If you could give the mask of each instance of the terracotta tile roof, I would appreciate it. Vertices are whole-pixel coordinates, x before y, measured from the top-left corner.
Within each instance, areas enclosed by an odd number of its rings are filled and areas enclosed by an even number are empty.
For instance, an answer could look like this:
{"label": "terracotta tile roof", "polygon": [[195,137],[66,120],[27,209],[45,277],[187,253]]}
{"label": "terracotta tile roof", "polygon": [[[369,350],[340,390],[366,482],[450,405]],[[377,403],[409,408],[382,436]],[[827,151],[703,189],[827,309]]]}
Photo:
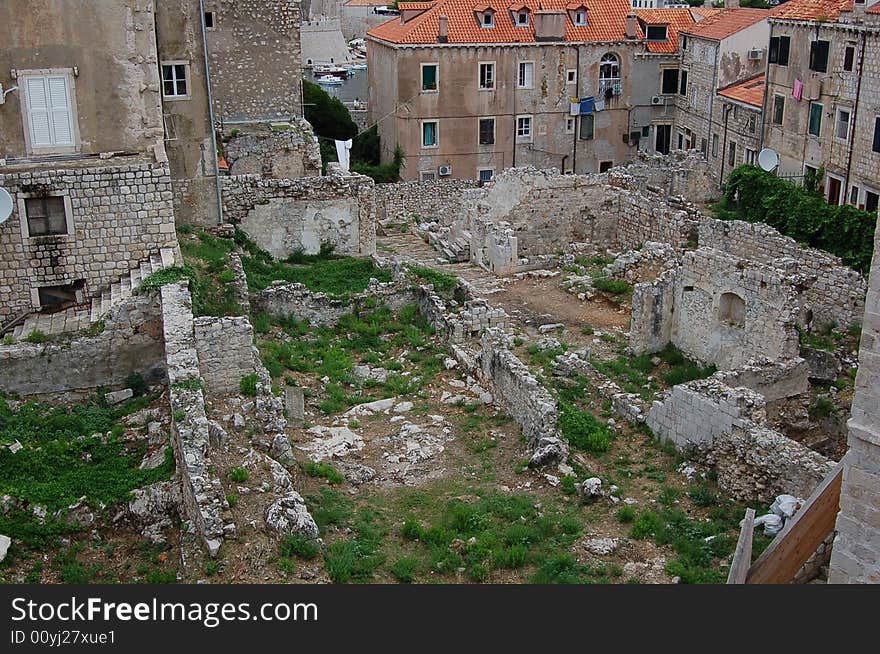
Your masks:
{"label": "terracotta tile roof", "polygon": [[691,13],[702,18],[706,17],[711,16],[721,11],[721,9],[714,8],[698,7],[691,7],[690,9]]}
{"label": "terracotta tile roof", "polygon": [[432,0],[430,1],[397,2],[397,8],[402,11],[407,10],[426,10],[431,8],[436,2],[436,0]]}
{"label": "terracotta tile roof", "polygon": [[759,108],[763,108],[763,102],[765,90],[765,75],[760,76],[731,85],[718,91],[719,95]]}
{"label": "terracotta tile roof", "polygon": [[866,13],[873,14],[880,14],[880,3],[878,3],[868,9]]}
{"label": "terracotta tile roof", "polygon": [[382,6],[386,6],[391,4],[391,0],[348,0],[348,2],[345,2],[343,6],[356,7],[365,7]]}
{"label": "terracotta tile roof", "polygon": [[771,12],[763,9],[747,8],[733,8],[720,11],[703,19],[684,31],[691,35],[719,41],[724,39],[771,16]]}
{"label": "terracotta tile roof", "polygon": [[[439,27],[439,15],[448,17],[448,43],[525,43],[535,42],[533,21],[527,26],[515,26],[509,11],[511,0],[490,0],[477,4],[476,0],[437,0],[430,9],[402,24],[395,18],[368,31],[368,35],[379,40],[399,44],[419,44],[436,43]],[[587,26],[575,26],[570,15],[566,15],[566,42],[625,41],[626,15],[632,11],[630,0],[584,0],[589,8]],[[669,39],[665,42],[645,42],[649,52],[673,52],[677,50],[677,32],[695,22],[689,9],[661,9],[657,10],[641,10],[636,13],[652,24],[669,23]],[[516,6],[524,6],[532,12],[561,12],[572,11],[581,6],[582,2],[569,0],[524,0]],[[495,27],[480,27],[474,12],[483,11],[484,6],[495,10]],[[645,37],[640,29],[640,38]]]}
{"label": "terracotta tile roof", "polygon": [[851,11],[853,6],[852,0],[790,0],[772,10],[772,17],[777,19],[810,21],[820,19],[834,22],[838,20],[841,11]]}
{"label": "terracotta tile roof", "polygon": [[648,25],[668,25],[667,32],[667,38],[666,42],[654,41],[645,42],[647,49],[653,53],[673,53],[678,51],[678,33],[694,25],[694,19],[689,9],[681,8],[660,9],[639,10],[635,12],[640,21]]}

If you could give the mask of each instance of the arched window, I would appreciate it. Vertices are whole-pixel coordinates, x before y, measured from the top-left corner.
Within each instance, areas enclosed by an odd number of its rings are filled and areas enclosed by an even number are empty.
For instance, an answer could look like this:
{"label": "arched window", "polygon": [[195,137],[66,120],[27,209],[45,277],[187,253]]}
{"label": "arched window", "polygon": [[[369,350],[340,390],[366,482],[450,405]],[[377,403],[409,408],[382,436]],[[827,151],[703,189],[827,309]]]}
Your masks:
{"label": "arched window", "polygon": [[618,57],[612,53],[608,53],[603,55],[600,61],[600,65],[599,76],[601,80],[615,80],[620,79],[620,65]]}
{"label": "arched window", "polygon": [[721,295],[719,308],[720,320],[729,325],[742,328],[745,324],[746,304],[743,298],[734,293],[727,292]]}

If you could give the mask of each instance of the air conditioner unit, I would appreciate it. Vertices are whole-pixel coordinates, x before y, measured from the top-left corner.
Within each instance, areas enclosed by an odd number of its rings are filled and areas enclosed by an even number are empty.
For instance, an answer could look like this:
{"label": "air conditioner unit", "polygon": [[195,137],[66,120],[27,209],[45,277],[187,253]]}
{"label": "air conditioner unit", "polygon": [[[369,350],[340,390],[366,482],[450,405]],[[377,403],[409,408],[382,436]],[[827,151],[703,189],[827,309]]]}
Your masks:
{"label": "air conditioner unit", "polygon": [[760,60],[763,54],[763,50],[759,48],[753,48],[748,51],[748,60]]}
{"label": "air conditioner unit", "polygon": [[651,100],[651,104],[654,105],[664,105],[666,100],[665,96],[659,95],[655,96],[652,96]]}
{"label": "air conditioner unit", "polygon": [[448,176],[452,175],[452,169],[451,165],[447,165],[445,166],[440,166],[438,170],[439,175],[442,176]]}

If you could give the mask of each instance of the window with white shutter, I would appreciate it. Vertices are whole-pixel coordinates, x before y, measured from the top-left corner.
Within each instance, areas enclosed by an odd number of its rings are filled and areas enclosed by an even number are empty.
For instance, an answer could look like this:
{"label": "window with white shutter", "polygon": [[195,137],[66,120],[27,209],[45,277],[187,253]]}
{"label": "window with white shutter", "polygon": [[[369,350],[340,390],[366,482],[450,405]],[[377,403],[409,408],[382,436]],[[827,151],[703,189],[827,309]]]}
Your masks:
{"label": "window with white shutter", "polygon": [[77,138],[71,76],[64,72],[48,72],[41,74],[25,73],[19,72],[19,81],[24,93],[23,113],[29,151],[38,154],[73,152],[77,145]]}

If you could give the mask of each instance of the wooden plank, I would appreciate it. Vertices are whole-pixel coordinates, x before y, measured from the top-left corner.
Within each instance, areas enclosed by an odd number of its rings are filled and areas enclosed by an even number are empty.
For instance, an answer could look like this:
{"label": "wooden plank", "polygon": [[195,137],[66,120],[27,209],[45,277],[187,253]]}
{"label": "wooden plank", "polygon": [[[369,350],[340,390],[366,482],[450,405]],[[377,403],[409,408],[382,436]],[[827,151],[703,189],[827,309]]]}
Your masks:
{"label": "wooden plank", "polygon": [[745,584],[751,561],[753,536],[755,515],[755,510],[751,508],[747,508],[745,514],[745,518],[742,523],[741,530],[734,554],[732,559],[728,577],[727,584]]}
{"label": "wooden plank", "polygon": [[746,580],[747,584],[784,584],[791,583],[796,573],[816,550],[822,542],[834,529],[839,507],[843,467],[843,459],[814,491],[805,504],[785,526],[770,545],[749,569]]}

